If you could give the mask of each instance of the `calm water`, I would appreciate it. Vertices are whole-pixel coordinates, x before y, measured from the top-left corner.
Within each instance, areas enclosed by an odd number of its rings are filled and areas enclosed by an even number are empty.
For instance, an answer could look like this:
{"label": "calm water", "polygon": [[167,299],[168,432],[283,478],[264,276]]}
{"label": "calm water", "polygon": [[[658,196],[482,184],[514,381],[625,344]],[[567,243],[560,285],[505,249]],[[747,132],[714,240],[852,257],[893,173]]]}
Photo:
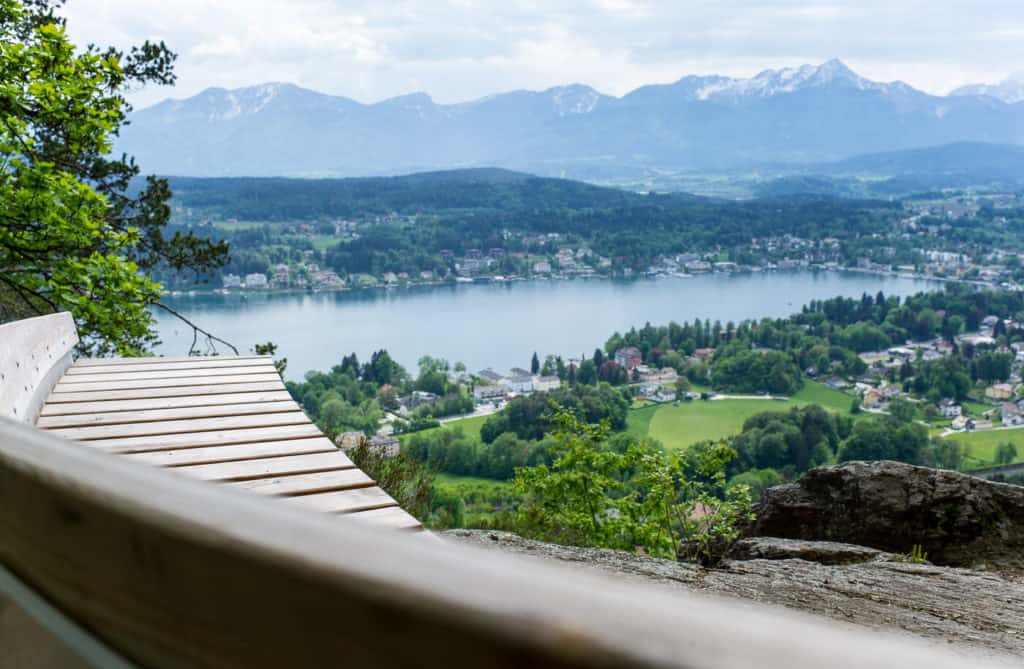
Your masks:
{"label": "calm water", "polygon": [[[838,272],[775,272],[767,273],[628,280],[603,279],[479,284],[308,294],[201,295],[168,299],[168,303],[212,332],[248,352],[256,342],[273,341],[279,345],[279,354],[289,358],[287,377],[296,379],[310,369],[327,370],[352,351],[365,361],[373,350],[384,348],[408,369],[414,370],[420,356],[427,354],[465,362],[471,371],[491,366],[499,370],[528,365],[533,352],[571,356],[589,354],[613,333],[649,322],[656,325],[699,318],[723,321],[789,315],[811,300],[840,295],[858,297],[864,292],[906,295],[938,287],[936,283],[913,279]],[[158,352],[168,355],[185,355],[192,331],[171,317],[158,314],[162,344]]]}

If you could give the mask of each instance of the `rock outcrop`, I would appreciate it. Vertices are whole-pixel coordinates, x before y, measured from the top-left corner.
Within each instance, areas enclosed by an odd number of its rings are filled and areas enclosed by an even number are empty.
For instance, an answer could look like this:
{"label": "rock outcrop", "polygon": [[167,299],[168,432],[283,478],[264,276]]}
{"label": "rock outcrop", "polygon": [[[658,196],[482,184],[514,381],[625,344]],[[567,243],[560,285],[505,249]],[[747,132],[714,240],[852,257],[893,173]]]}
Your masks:
{"label": "rock outcrop", "polygon": [[[950,650],[971,649],[1018,667],[1024,648],[1024,582],[1000,574],[894,561],[891,555],[862,547],[771,539],[751,539],[740,544],[741,550],[762,559],[727,560],[715,569],[612,550],[561,546],[528,540],[511,533],[479,530],[454,530],[441,534],[446,539],[543,559],[568,562],[583,569],[595,569],[625,580],[660,584],[665,587],[700,591],[772,605],[778,605],[828,617],[843,623],[911,634],[938,642]],[[822,564],[836,559],[857,559],[853,564]],[[1005,658],[1001,653],[1013,654],[1018,658]]]}
{"label": "rock outcrop", "polygon": [[757,518],[746,535],[856,544],[894,553],[909,553],[915,545],[920,545],[934,564],[1019,571],[1024,570],[1024,487],[990,482],[953,471],[938,470],[882,460],[878,462],[853,462],[810,470],[798,482],[768,489],[756,509]]}
{"label": "rock outcrop", "polygon": [[771,537],[755,537],[738,540],[731,548],[729,558],[736,560],[766,559],[770,560],[797,559],[828,565],[854,564],[876,560],[891,560],[893,555],[869,547],[835,542],[817,541],[808,541]]}

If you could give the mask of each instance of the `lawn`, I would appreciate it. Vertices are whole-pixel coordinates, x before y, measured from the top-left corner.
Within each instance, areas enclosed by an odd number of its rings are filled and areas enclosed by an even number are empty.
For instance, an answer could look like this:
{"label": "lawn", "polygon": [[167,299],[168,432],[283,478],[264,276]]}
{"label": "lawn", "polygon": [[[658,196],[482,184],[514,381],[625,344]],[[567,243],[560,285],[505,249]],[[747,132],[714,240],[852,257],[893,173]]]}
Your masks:
{"label": "lawn", "polygon": [[817,404],[840,413],[846,413],[850,411],[853,400],[853,396],[831,388],[818,382],[807,382],[801,390],[791,398],[800,404]]}
{"label": "lawn", "polygon": [[337,246],[340,240],[336,237],[327,235],[313,235],[310,239],[314,248],[318,251],[324,251]]}
{"label": "lawn", "polygon": [[668,448],[683,448],[700,441],[723,438],[740,432],[745,421],[755,414],[767,411],[784,411],[794,407],[818,404],[837,413],[848,414],[853,397],[819,383],[809,381],[793,398],[786,400],[760,400],[748,399],[703,401],[697,400],[676,406],[667,404],[651,406],[631,410],[627,416],[627,431],[642,436],[650,436],[660,441]]}
{"label": "lawn", "polygon": [[[799,404],[794,401],[740,399],[710,401],[698,400],[678,405],[661,405],[649,419],[648,435],[658,440],[667,448],[684,448],[701,441],[721,438],[740,432],[746,419],[763,411],[783,411]],[[638,429],[642,424],[642,419],[635,422]],[[645,412],[651,409],[644,409],[640,412]]]}
{"label": "lawn", "polygon": [[642,436],[647,436],[649,432],[651,420],[661,407],[661,405],[650,403],[640,408],[635,408],[627,412],[626,421],[626,431],[630,433]]}
{"label": "lawn", "polygon": [[399,435],[399,439],[404,443],[415,434],[427,434],[442,429],[460,427],[466,435],[479,439],[481,429],[484,423],[490,416],[477,416],[458,420],[447,423],[439,427],[430,428],[416,432],[407,434]]}
{"label": "lawn", "polygon": [[1024,461],[1024,428],[1020,429],[992,430],[958,433],[944,438],[960,443],[965,451],[966,459],[963,466],[965,470],[995,466],[995,451],[998,444],[1008,442],[1012,443],[1017,447],[1018,455],[1014,462]]}

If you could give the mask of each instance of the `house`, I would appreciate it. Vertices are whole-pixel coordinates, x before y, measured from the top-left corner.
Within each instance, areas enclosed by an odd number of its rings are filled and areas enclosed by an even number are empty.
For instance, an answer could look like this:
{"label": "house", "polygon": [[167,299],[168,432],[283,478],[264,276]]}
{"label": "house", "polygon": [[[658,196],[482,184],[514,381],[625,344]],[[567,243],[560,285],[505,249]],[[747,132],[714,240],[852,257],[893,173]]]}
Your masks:
{"label": "house", "polygon": [[478,372],[477,375],[480,378],[492,383],[497,383],[503,380],[504,377],[490,368],[488,368]]}
{"label": "house", "polygon": [[955,418],[952,422],[952,429],[961,431],[974,429],[974,422],[972,418],[961,415]]}
{"label": "house", "polygon": [[537,392],[546,392],[555,390],[561,387],[561,379],[557,376],[535,376],[533,379],[533,389]]}
{"label": "house", "polygon": [[630,371],[642,364],[642,354],[640,350],[634,347],[625,347],[616,351],[614,358],[616,364]]}
{"label": "house", "polygon": [[523,375],[521,376],[515,376],[503,379],[502,384],[510,393],[529,393],[533,391],[533,377],[529,375]]}
{"label": "house", "polygon": [[988,430],[993,428],[993,420],[974,420],[973,423],[973,428],[969,428],[967,429],[982,430]]}
{"label": "house", "polygon": [[883,392],[876,388],[870,388],[864,392],[862,400],[862,407],[869,409],[875,409],[879,408],[884,404],[885,400]]}
{"label": "house", "polygon": [[397,457],[400,453],[401,447],[401,443],[398,438],[391,436],[382,436],[378,435],[370,438],[367,442],[368,447],[372,450],[376,451],[387,458]]}
{"label": "house", "polygon": [[338,435],[335,440],[337,445],[343,450],[349,450],[358,446],[366,437],[362,432],[356,431],[352,431],[350,432],[345,432]]}
{"label": "house", "polygon": [[531,376],[531,372],[525,369],[518,367],[514,367],[510,369],[510,375],[508,376],[514,377]]}
{"label": "house", "polygon": [[267,288],[268,284],[267,278],[265,274],[257,273],[250,273],[245,276],[244,283],[244,287],[250,289],[263,289]]}
{"label": "house", "polygon": [[485,402],[503,399],[506,395],[506,388],[500,385],[478,385],[473,388],[473,396],[475,401],[480,402]]}
{"label": "house", "polygon": [[240,288],[242,283],[242,278],[238,275],[229,273],[222,276],[222,284],[224,288]]}
{"label": "house", "polygon": [[397,399],[403,410],[407,412],[411,411],[422,405],[438,400],[439,396],[433,393],[425,391],[414,391],[409,395]]}
{"label": "house", "polygon": [[694,350],[692,357],[700,364],[704,364],[710,361],[716,352],[716,348],[698,348]]}
{"label": "house", "polygon": [[886,351],[882,351],[880,352],[868,352],[860,353],[858,356],[866,365],[871,366],[879,365],[886,362],[890,359],[890,354]]}
{"label": "house", "polygon": [[1024,424],[1024,415],[1022,415],[1017,405],[1011,402],[1002,403],[1001,410],[1001,418],[1003,425],[1012,426],[1016,426]]}
{"label": "house", "polygon": [[995,384],[985,389],[985,398],[994,401],[1002,401],[1010,399],[1013,395],[1013,388],[1009,384],[1001,383],[999,384]]}
{"label": "house", "polygon": [[550,263],[546,261],[538,261],[533,264],[532,269],[534,273],[539,274],[547,274],[551,273],[552,268]]}
{"label": "house", "polygon": [[937,408],[940,415],[946,418],[955,418],[962,415],[962,407],[952,399],[948,398],[944,398],[937,403]]}
{"label": "house", "polygon": [[667,384],[675,383],[678,378],[678,374],[674,368],[663,368],[655,369],[645,365],[641,365],[636,368],[641,382],[647,382]]}

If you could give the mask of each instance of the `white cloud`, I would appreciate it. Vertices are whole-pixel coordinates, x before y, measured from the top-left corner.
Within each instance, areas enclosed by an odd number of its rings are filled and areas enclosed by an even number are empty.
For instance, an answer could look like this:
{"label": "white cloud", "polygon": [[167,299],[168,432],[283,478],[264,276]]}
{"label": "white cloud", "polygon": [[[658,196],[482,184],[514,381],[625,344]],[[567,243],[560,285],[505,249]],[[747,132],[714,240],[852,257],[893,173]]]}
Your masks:
{"label": "white cloud", "polygon": [[443,102],[461,101],[515,88],[539,88],[580,81],[609,94],[621,94],[646,83],[672,81],[692,72],[748,76],[764,69],[841,58],[864,76],[887,81],[898,79],[937,94],[968,82],[1000,80],[1024,59],[1024,5],[1017,0],[950,0],[941,4],[923,0],[747,0],[727,2],[718,0],[422,0],[290,0],[71,0],[65,10],[75,40],[126,47],[146,39],[164,39],[178,54],[178,85],[172,90],[148,89],[132,94],[138,106],[172,95],[183,98],[210,86],[237,87],[271,81],[285,81],[367,102],[422,89]]}

